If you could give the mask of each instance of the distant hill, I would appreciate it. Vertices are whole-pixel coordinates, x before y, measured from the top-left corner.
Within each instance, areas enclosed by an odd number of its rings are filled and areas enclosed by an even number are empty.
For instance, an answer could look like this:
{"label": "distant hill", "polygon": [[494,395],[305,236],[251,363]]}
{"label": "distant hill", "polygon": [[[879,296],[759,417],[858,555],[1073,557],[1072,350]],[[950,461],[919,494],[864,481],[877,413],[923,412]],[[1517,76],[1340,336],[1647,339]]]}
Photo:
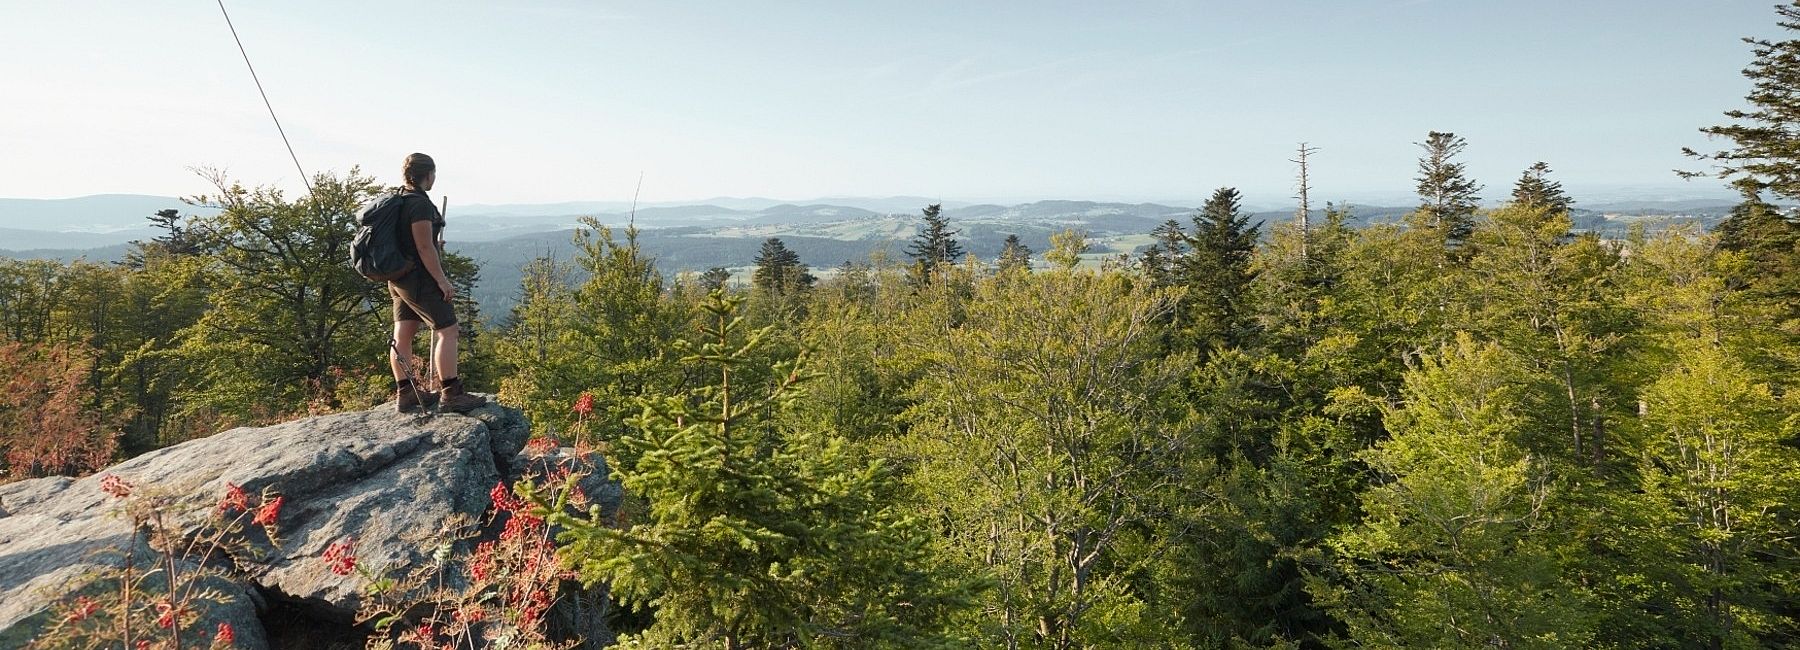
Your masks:
{"label": "distant hill", "polygon": [[53,232],[13,228],[0,228],[0,250],[63,249],[86,249],[117,245],[130,241],[152,238],[161,232],[150,228],[137,227],[102,233],[78,232]]}
{"label": "distant hill", "polygon": [[[915,234],[924,201],[913,196],[882,199],[795,203],[756,199],[733,199],[693,204],[639,206],[635,216],[643,246],[668,276],[717,266],[741,270],[750,265],[763,239],[778,236],[810,266],[828,269],[884,249],[891,258],[903,262],[906,242]],[[482,262],[482,281],[474,296],[491,317],[503,315],[516,300],[522,266],[533,258],[548,255],[569,261],[576,254],[569,235],[585,215],[619,227],[634,219],[627,205],[620,211],[616,202],[578,202],[554,204],[450,207],[449,246]],[[1068,228],[1083,230],[1098,253],[1131,253],[1151,243],[1150,231],[1169,219],[1188,226],[1196,209],[1175,204],[1048,200],[1014,205],[947,203],[945,210],[967,251],[987,260],[997,256],[1007,235],[1016,235],[1039,255],[1048,249],[1049,234]],[[153,237],[157,232],[144,227],[143,217],[168,206],[192,210],[173,198],[107,195],[59,201],[0,200],[12,214],[114,214],[113,228],[106,232],[63,232],[35,224],[65,225],[75,218],[42,221],[23,228],[0,225],[0,256],[105,261],[122,259],[128,241]],[[1573,215],[1576,228],[1621,238],[1636,223],[1654,229],[1687,223],[1709,229],[1730,212],[1731,203],[1714,200],[1689,201],[1628,201],[1578,206]],[[1408,206],[1349,205],[1352,227],[1399,222],[1415,208]],[[1251,220],[1269,226],[1294,218],[1291,209],[1254,212]],[[1323,220],[1323,210],[1316,210],[1312,218]]]}
{"label": "distant hill", "polygon": [[1578,208],[1598,213],[1667,215],[1674,214],[1713,215],[1727,215],[1736,206],[1737,202],[1712,199],[1697,199],[1691,200],[1657,201],[1624,201],[1589,204],[1577,204]]}
{"label": "distant hill", "polygon": [[45,259],[66,262],[81,260],[97,263],[109,263],[123,261],[131,246],[127,244],[114,244],[100,247],[75,249],[67,248],[40,248],[21,250],[0,250],[0,258],[27,259]]}
{"label": "distant hill", "polygon": [[[60,232],[81,232],[102,233],[145,227],[147,218],[160,210],[174,208],[186,213],[199,210],[173,197],[127,194],[104,194],[66,199],[14,199],[0,198],[0,228]],[[11,248],[5,244],[0,244],[0,248]]]}

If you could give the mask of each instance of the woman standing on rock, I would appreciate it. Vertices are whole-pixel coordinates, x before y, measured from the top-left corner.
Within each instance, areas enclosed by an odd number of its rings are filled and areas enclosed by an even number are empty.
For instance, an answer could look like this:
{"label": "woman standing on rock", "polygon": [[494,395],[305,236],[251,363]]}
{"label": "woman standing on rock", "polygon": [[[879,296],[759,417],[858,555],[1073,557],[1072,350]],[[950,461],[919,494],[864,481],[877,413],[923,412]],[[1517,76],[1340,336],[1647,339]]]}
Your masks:
{"label": "woman standing on rock", "polygon": [[[404,193],[400,195],[400,230],[397,234],[399,247],[415,262],[409,272],[389,282],[394,323],[390,362],[395,379],[398,410],[403,413],[414,413],[441,401],[442,410],[463,413],[487,403],[484,398],[466,393],[458,374],[457,360],[459,329],[451,302],[455,296],[455,289],[444,273],[440,260],[442,253],[442,232],[446,222],[427,194],[435,182],[435,161],[425,153],[412,153],[403,162]],[[410,371],[413,362],[412,343],[422,322],[431,325],[434,345],[431,362],[436,375],[440,380],[440,391],[435,393],[417,389]]]}

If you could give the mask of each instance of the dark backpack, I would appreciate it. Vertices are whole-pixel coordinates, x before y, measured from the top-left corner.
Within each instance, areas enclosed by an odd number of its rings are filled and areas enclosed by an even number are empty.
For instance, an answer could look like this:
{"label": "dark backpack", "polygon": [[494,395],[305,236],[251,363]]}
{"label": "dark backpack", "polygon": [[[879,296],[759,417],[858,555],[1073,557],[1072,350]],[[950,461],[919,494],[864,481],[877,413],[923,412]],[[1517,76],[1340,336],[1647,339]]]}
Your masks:
{"label": "dark backpack", "polygon": [[351,246],[351,265],[361,276],[374,281],[389,281],[403,276],[415,266],[414,260],[402,248],[398,232],[401,227],[402,209],[407,195],[402,193],[390,193],[376,199],[363,207],[359,217],[359,227]]}

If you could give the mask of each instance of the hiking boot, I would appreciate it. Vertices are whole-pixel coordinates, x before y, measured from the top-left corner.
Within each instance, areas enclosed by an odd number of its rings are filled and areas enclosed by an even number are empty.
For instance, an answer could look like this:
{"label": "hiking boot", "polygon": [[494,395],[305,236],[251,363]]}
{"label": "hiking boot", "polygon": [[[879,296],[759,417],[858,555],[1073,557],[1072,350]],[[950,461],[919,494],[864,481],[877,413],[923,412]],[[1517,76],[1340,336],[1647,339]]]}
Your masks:
{"label": "hiking boot", "polygon": [[441,410],[459,413],[465,413],[488,403],[485,397],[470,394],[465,391],[459,379],[453,379],[445,382],[440,393],[442,398]]}
{"label": "hiking boot", "polygon": [[396,390],[396,399],[399,412],[409,414],[424,411],[436,407],[439,402],[439,395],[435,392],[416,388],[409,382],[400,386]]}

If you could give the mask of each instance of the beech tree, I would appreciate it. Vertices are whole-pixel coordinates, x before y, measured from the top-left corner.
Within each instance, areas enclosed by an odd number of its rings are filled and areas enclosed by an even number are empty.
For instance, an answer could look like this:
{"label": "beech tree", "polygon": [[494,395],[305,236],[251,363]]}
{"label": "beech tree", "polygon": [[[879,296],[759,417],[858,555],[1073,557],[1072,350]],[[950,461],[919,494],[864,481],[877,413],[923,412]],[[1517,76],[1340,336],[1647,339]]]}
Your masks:
{"label": "beech tree", "polygon": [[1595,638],[1582,589],[1561,579],[1568,540],[1555,532],[1549,503],[1557,497],[1545,465],[1524,444],[1532,435],[1544,380],[1498,346],[1477,343],[1466,335],[1407,374],[1399,406],[1383,408],[1391,437],[1363,455],[1379,479],[1363,493],[1363,520],[1329,542],[1337,557],[1332,581],[1315,576],[1310,589],[1343,622],[1354,645],[1387,647],[1578,647]]}
{"label": "beech tree", "polygon": [[196,239],[207,263],[206,283],[211,289],[207,311],[190,329],[180,352],[198,367],[199,384],[183,388],[188,400],[240,416],[267,416],[288,412],[323,396],[335,401],[336,385],[349,373],[383,373],[392,324],[384,317],[389,299],[384,285],[361,278],[346,262],[359,207],[385,189],[373,179],[354,170],[344,176],[315,175],[311,196],[293,201],[271,188],[247,188],[214,173],[215,194],[194,198],[197,204],[219,208],[217,213],[190,216],[184,227]]}
{"label": "beech tree", "polygon": [[912,426],[901,443],[906,463],[918,466],[910,481],[922,500],[920,514],[943,520],[941,551],[966,570],[992,578],[996,585],[980,601],[988,619],[977,627],[982,647],[1076,648],[1101,646],[1150,647],[1169,641],[1177,631],[1168,625],[1166,604],[1146,602],[1135,580],[1136,568],[1150,562],[1170,537],[1143,538],[1142,533],[1167,522],[1166,510],[1190,478],[1182,471],[1191,448],[1163,407],[1192,358],[1158,354],[1159,321],[1176,305],[1169,294],[1122,275],[1080,271],[1032,275],[977,285],[965,321],[942,341],[914,340],[906,351],[924,361],[906,417]]}
{"label": "beech tree", "polygon": [[1800,454],[1791,445],[1793,415],[1750,370],[1719,347],[1698,340],[1684,345],[1675,364],[1644,390],[1646,447],[1640,468],[1641,494],[1634,504],[1644,516],[1644,526],[1632,532],[1634,559],[1654,577],[1651,606],[1670,607],[1681,635],[1709,648],[1769,647],[1800,633],[1800,620],[1792,610],[1793,585],[1800,576],[1800,558],[1791,523],[1784,516],[1800,496]]}

